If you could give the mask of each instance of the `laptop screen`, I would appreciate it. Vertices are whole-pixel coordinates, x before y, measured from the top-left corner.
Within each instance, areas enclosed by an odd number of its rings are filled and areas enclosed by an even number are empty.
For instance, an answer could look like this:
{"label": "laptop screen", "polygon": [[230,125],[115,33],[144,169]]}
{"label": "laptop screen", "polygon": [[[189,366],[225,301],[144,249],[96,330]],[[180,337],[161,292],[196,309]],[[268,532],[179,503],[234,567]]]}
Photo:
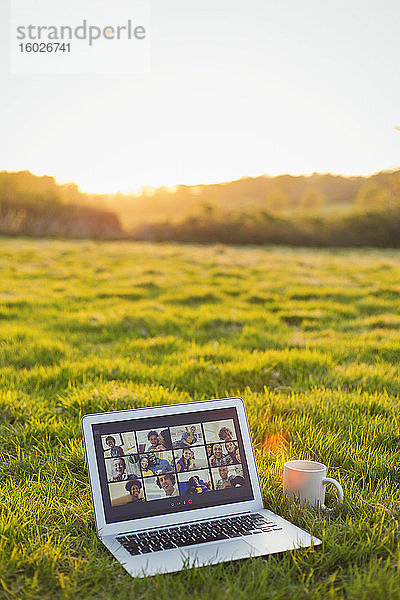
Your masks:
{"label": "laptop screen", "polygon": [[96,424],[92,425],[106,522],[109,523],[252,500],[254,500],[236,408],[212,410]]}

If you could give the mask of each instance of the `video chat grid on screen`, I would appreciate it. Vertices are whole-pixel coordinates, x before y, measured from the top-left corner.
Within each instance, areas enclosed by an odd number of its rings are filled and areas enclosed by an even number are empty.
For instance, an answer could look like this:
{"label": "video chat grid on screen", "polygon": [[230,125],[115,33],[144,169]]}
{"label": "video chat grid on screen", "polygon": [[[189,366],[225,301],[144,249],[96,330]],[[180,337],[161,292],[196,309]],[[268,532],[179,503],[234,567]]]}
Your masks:
{"label": "video chat grid on screen", "polygon": [[180,425],[156,426],[157,419],[152,419],[154,426],[142,429],[113,432],[101,435],[101,447],[110,507],[115,510],[122,509],[140,513],[146,512],[146,507],[155,509],[156,501],[169,500],[171,507],[182,504],[194,508],[200,499],[210,505],[218,504],[218,496],[222,497],[223,493],[229,491],[230,497],[241,496],[248,482],[243,467],[243,447],[239,443],[235,423],[231,417],[225,419],[201,421]]}

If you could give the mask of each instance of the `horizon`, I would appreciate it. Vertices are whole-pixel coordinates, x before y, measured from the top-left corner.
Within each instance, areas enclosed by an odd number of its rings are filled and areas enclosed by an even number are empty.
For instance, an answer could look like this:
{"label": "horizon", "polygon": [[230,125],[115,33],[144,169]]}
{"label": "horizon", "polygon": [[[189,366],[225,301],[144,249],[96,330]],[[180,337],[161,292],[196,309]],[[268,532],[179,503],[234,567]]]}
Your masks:
{"label": "horizon", "polygon": [[146,189],[156,190],[165,188],[172,192],[177,188],[181,186],[190,187],[196,187],[228,184],[247,179],[255,179],[263,177],[272,179],[280,177],[299,177],[310,178],[313,176],[325,176],[340,177],[345,179],[358,178],[363,178],[367,179],[381,173],[385,174],[394,173],[400,170],[400,164],[393,168],[381,169],[368,173],[346,174],[329,171],[323,172],[315,171],[308,173],[294,173],[284,172],[272,175],[264,172],[256,175],[245,175],[229,180],[223,180],[204,182],[188,183],[182,182],[171,185],[161,185],[157,187],[145,184],[136,190],[132,189],[125,191],[120,190],[108,191],[97,191],[87,190],[81,187],[78,182],[73,180],[63,181],[54,175],[46,171],[42,173],[33,172],[30,168],[22,168],[15,171],[10,171],[6,169],[1,169],[0,173],[8,173],[10,174],[24,172],[28,172],[37,177],[52,177],[59,186],[72,184],[77,186],[80,193],[91,195],[123,195],[127,196],[132,195],[140,195],[141,192]]}

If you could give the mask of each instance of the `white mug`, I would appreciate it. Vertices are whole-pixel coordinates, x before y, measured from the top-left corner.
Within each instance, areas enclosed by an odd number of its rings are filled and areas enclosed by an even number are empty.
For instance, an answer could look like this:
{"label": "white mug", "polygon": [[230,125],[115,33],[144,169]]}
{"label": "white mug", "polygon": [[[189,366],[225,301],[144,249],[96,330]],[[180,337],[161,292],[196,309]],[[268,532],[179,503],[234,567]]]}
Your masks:
{"label": "white mug", "polygon": [[344,495],[343,490],[339,482],[334,479],[326,477],[327,472],[327,468],[324,464],[317,462],[305,460],[291,460],[284,464],[283,488],[287,496],[290,500],[298,499],[301,505],[307,504],[307,505],[327,510],[332,510],[325,507],[325,492],[326,484],[331,483],[336,487],[340,504],[343,502]]}

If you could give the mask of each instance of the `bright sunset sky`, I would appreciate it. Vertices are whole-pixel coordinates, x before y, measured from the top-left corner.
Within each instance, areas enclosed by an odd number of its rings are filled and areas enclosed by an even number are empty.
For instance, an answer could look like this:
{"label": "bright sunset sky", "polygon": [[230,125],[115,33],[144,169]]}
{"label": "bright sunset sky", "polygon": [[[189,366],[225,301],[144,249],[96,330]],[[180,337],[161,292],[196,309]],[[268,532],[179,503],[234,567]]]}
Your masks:
{"label": "bright sunset sky", "polygon": [[198,184],[261,174],[328,172],[347,174],[365,174],[400,166],[400,107],[400,0],[281,0],[152,0],[152,70],[150,75],[108,76],[9,75],[8,70],[8,0],[0,0],[0,170],[24,170],[56,176],[59,181],[76,181],[83,191],[107,192],[135,190],[144,185]]}

